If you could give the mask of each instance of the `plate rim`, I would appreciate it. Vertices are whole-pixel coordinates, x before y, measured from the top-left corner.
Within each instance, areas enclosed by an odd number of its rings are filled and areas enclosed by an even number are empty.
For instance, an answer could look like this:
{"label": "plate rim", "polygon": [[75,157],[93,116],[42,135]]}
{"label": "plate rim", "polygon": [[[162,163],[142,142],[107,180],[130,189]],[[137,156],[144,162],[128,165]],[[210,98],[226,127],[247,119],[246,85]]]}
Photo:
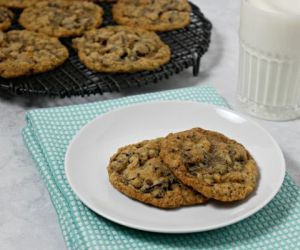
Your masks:
{"label": "plate rim", "polygon": [[[155,100],[139,103],[134,103],[114,108],[102,114],[98,115],[83,126],[81,128],[73,137],[68,144],[64,160],[64,171],[69,186],[79,200],[90,209],[97,214],[111,221],[120,225],[134,229],[149,232],[169,234],[194,233],[199,232],[203,232],[217,229],[232,225],[245,219],[255,214],[267,205],[276,195],[280,190],[284,181],[286,172],[286,163],[284,155],[278,143],[268,131],[263,127],[251,118],[244,115],[236,111],[226,107],[211,104],[188,100]],[[204,228],[199,227],[190,229],[168,229],[168,230],[144,226],[140,226],[133,223],[129,223],[120,219],[101,212],[98,208],[89,203],[80,193],[72,182],[68,170],[70,156],[72,147],[76,140],[80,137],[82,133],[98,120],[110,115],[132,107],[149,105],[154,104],[158,104],[160,103],[185,103],[196,104],[207,108],[225,110],[242,118],[264,132],[269,138],[277,150],[282,161],[282,165],[280,169],[280,179],[278,187],[272,190],[271,194],[266,199],[253,209],[246,212],[242,215],[232,220],[215,225],[207,226]]]}

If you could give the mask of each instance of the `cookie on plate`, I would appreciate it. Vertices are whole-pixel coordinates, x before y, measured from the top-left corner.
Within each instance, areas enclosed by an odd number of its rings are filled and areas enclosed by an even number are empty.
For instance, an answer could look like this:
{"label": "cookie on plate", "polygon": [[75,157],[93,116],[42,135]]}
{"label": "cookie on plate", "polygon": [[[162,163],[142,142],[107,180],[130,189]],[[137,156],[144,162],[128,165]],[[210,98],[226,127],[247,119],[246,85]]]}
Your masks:
{"label": "cookie on plate", "polygon": [[4,78],[11,78],[35,74],[51,70],[60,65],[68,58],[68,49],[62,45],[58,39],[30,31],[22,30],[14,30],[6,33],[0,31],[0,76]]}
{"label": "cookie on plate", "polygon": [[50,36],[61,37],[69,37],[82,35],[86,31],[96,28],[101,25],[102,21],[103,11],[101,7],[91,2],[69,1],[56,1],[41,2],[31,7],[26,8],[22,13],[19,19],[20,24],[27,29],[37,32],[46,34]]}
{"label": "cookie on plate", "polygon": [[186,26],[190,23],[190,17],[191,7],[187,1],[188,0],[138,0],[134,1],[128,0],[119,0],[113,7],[112,14],[113,12],[113,18],[118,24],[137,27],[141,27],[148,30],[159,31],[167,31],[182,28]]}
{"label": "cookie on plate", "polygon": [[78,54],[80,59],[89,69],[101,72],[133,72],[145,70],[153,70],[168,62],[170,60],[171,54],[170,48],[160,40],[159,36],[152,32],[137,28],[122,26],[109,26],[96,30],[92,30],[85,33],[83,37],[73,39],[73,47],[78,50]]}
{"label": "cookie on plate", "polygon": [[129,145],[119,149],[118,152],[111,157],[108,169],[109,179],[111,183],[117,190],[134,199],[157,207],[166,208],[177,208],[177,207],[197,204],[201,204],[207,201],[207,198],[190,188],[182,184],[171,172],[165,165],[159,157],[160,145],[161,139],[154,139],[156,140],[145,141],[135,144]]}
{"label": "cookie on plate", "polygon": [[4,31],[4,30],[8,29],[11,25],[12,24],[12,20],[14,16],[13,12],[8,9],[8,8],[0,6],[0,30]]}
{"label": "cookie on plate", "polygon": [[185,184],[193,188],[207,197],[222,201],[232,201],[244,199],[248,195],[255,189],[257,181],[258,171],[256,163],[248,151],[239,143],[217,132],[206,130],[199,128],[195,128],[186,131],[170,134],[162,142],[160,155],[164,162],[178,179],[179,179]]}

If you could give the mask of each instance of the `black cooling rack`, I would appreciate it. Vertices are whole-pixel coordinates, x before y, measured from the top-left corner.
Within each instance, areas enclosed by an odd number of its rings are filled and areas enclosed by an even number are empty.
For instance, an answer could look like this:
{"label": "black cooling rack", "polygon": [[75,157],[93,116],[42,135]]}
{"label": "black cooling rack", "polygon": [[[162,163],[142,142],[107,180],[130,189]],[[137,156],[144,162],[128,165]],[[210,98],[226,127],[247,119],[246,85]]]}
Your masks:
{"label": "black cooling rack", "polygon": [[[198,7],[191,3],[192,9],[190,25],[183,29],[172,31],[158,33],[162,40],[169,45],[172,51],[172,56],[170,62],[154,71],[145,71],[134,73],[111,74],[94,72],[86,68],[79,60],[76,53],[71,46],[71,39],[63,39],[62,42],[68,47],[70,54],[69,59],[61,66],[51,71],[27,77],[23,77],[11,79],[5,79],[0,77],[0,89],[5,90],[13,94],[20,95],[34,95],[57,96],[62,97],[76,95],[81,95],[81,96],[99,93],[119,91],[126,88],[140,86],[152,83],[156,83],[163,79],[167,79],[173,75],[178,73],[189,67],[193,67],[193,75],[198,76],[200,65],[200,60],[203,54],[208,50],[212,25],[204,16]],[[104,25],[114,25],[111,14],[111,5],[103,3],[102,6],[105,12],[104,21]],[[11,29],[22,29],[16,21]],[[16,17],[20,14],[16,11]]]}

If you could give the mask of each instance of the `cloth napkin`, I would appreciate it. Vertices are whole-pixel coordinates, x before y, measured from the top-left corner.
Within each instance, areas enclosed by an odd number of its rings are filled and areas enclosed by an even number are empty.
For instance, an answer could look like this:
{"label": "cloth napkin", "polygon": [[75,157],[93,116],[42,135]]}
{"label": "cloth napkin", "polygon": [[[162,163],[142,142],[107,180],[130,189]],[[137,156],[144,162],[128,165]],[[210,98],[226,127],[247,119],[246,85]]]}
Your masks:
{"label": "cloth napkin", "polygon": [[88,209],[73,193],[67,182],[64,171],[64,158],[68,144],[75,134],[87,123],[97,116],[116,108],[125,105],[156,100],[190,100],[223,106],[227,106],[226,102],[220,97],[211,86],[202,86],[140,95],[105,101],[81,105],[35,110],[28,112],[26,116],[26,125],[23,131],[23,137],[26,145],[33,158],[49,192],[54,207],[57,213],[59,223],[66,243],[69,249],[91,250],[102,249],[152,249],[275,249],[300,249],[300,191],[291,178],[287,175],[280,191],[272,201],[264,208],[250,217],[238,223],[219,229],[205,232],[179,235],[151,233],[132,229],[116,224],[105,219]]}

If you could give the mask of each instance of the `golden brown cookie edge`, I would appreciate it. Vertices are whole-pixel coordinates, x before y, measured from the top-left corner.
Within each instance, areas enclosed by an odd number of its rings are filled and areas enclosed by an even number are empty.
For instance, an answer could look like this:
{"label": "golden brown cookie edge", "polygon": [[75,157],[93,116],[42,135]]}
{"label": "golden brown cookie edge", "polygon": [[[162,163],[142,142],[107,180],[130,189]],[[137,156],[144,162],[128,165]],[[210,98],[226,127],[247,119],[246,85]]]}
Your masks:
{"label": "golden brown cookie edge", "polygon": [[[147,63],[143,63],[143,67],[139,66],[141,64],[136,64],[124,65],[121,66],[112,64],[110,67],[100,67],[102,66],[97,67],[94,63],[90,62],[89,57],[85,55],[79,45],[78,47],[76,41],[77,37],[73,39],[72,47],[77,50],[78,56],[80,60],[85,66],[91,70],[98,72],[111,73],[132,73],[142,71],[152,71],[169,62],[171,58],[171,50],[169,46],[160,39],[159,36],[152,31],[146,30],[139,28],[135,28],[128,26],[116,26],[107,26],[99,29],[91,30],[84,33],[95,32],[99,31],[102,29],[108,29],[112,27],[116,27],[134,31],[134,30],[146,32],[150,32],[154,35],[159,38],[159,40],[161,47],[160,52],[163,57],[161,60],[152,60],[150,59]],[[133,65],[133,69],[132,66]]]}
{"label": "golden brown cookie edge", "polygon": [[[32,68],[30,72],[27,71],[22,69],[21,65],[18,65],[21,67],[15,67],[15,65],[10,66],[6,66],[3,68],[5,68],[1,73],[0,71],[1,77],[2,77],[7,79],[20,77],[25,76],[29,76],[35,74],[46,72],[54,69],[61,65],[68,59],[69,55],[68,49],[56,38],[54,37],[49,37],[44,34],[37,33],[32,31],[22,30],[13,30],[8,32],[28,32],[38,34],[42,37],[47,37],[52,40],[55,39],[60,46],[60,51],[61,49],[64,54],[64,58],[59,62],[54,63],[56,64],[50,63],[46,65],[43,65],[43,67],[39,67],[42,65],[38,65],[38,67],[36,67]],[[2,67],[4,65],[1,65],[1,69]]]}
{"label": "golden brown cookie edge", "polygon": [[[111,157],[107,169],[110,183],[119,191],[130,198],[134,199],[138,201],[143,202],[149,205],[156,206],[156,207],[168,209],[177,208],[184,206],[188,206],[195,205],[204,204],[209,200],[204,195],[198,194],[194,196],[189,196],[189,198],[185,200],[182,196],[178,196],[175,201],[173,195],[171,198],[163,199],[155,199],[149,194],[142,194],[135,189],[122,183],[121,178],[111,169],[110,165],[113,159],[121,152],[125,149],[129,147],[134,146],[141,143],[145,144],[153,141],[158,139],[154,139],[152,140],[145,140],[134,144],[130,144],[122,147],[118,149],[116,153]],[[187,187],[190,191],[197,193],[197,192],[193,190],[189,187]]]}
{"label": "golden brown cookie edge", "polygon": [[[237,142],[218,132],[214,131],[207,130],[200,128],[194,128],[189,130],[169,134],[162,142],[161,147],[160,156],[164,162],[176,177],[186,185],[191,187],[210,199],[211,198],[221,201],[226,202],[241,200],[245,199],[249,195],[255,190],[257,184],[258,174],[258,170],[257,165],[255,161],[246,148],[241,144]],[[168,148],[167,143],[168,137],[187,132],[195,129],[202,132],[209,133],[219,136],[225,141],[230,142],[236,143],[242,146],[250,156],[249,163],[246,170],[250,170],[251,174],[248,181],[249,186],[243,185],[235,185],[239,190],[234,191],[235,197],[231,197],[225,196],[215,192],[214,188],[210,188],[205,182],[201,182],[201,180],[195,178],[189,177],[185,175],[186,171],[186,167],[183,163],[175,164],[173,155],[169,154],[166,149]],[[239,192],[240,188],[244,189],[244,192]],[[182,161],[176,157],[178,162]],[[254,179],[251,181],[252,177]]]}
{"label": "golden brown cookie edge", "polygon": [[[91,29],[87,30],[83,30],[79,29],[69,30],[65,28],[53,30],[49,28],[53,26],[48,26],[47,29],[40,29],[40,26],[27,20],[27,16],[32,14],[29,12],[33,10],[31,9],[41,8],[38,6],[41,6],[50,1],[44,1],[39,3],[38,3],[33,6],[25,7],[19,18],[19,22],[25,29],[33,31],[38,33],[42,33],[53,37],[74,37],[83,35],[87,31],[95,29],[102,25],[104,12],[101,6],[97,5],[92,2],[86,1],[84,2],[94,5],[95,9],[97,9],[96,15],[97,13],[97,15],[94,20],[95,22],[91,28]],[[66,3],[69,2],[65,0],[61,1]],[[79,1],[73,1],[74,2],[79,3]]]}
{"label": "golden brown cookie edge", "polygon": [[191,21],[190,15],[188,13],[188,15],[184,20],[184,21],[173,23],[175,24],[166,24],[162,23],[154,24],[141,23],[136,21],[135,22],[133,18],[124,18],[123,15],[122,9],[124,4],[119,2],[115,3],[112,8],[112,13],[113,19],[117,24],[126,26],[135,27],[139,27],[143,28],[147,30],[161,32],[175,30],[183,28],[189,25]]}

